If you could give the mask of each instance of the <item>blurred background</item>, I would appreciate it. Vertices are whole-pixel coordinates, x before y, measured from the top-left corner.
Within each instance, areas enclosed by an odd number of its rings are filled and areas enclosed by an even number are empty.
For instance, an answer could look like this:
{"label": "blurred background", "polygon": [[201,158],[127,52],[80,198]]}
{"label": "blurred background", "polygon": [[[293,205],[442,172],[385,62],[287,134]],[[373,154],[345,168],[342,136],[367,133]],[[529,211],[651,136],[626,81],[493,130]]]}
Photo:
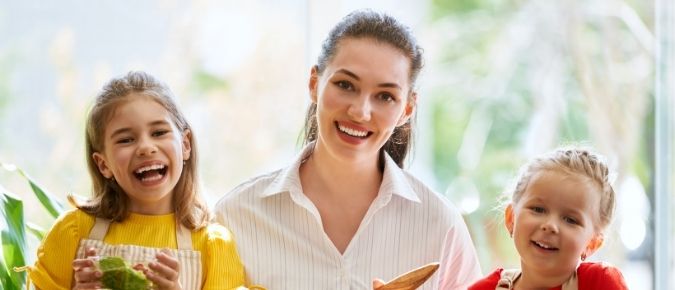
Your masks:
{"label": "blurred background", "polygon": [[[179,104],[193,126],[199,150],[202,187],[211,205],[221,196],[245,179],[277,168],[289,162],[301,148],[298,141],[308,100],[307,83],[310,69],[331,26],[350,11],[366,7],[387,12],[411,27],[425,50],[426,65],[420,77],[415,151],[409,170],[456,204],[463,212],[480,256],[483,272],[487,273],[497,266],[517,267],[519,262],[514,247],[503,226],[500,195],[527,159],[562,144],[579,143],[593,146],[609,160],[618,197],[617,214],[602,250],[590,259],[612,262],[622,270],[631,289],[654,289],[655,201],[655,162],[673,157],[659,156],[655,150],[655,102],[656,64],[655,1],[639,0],[384,0],[196,1],[160,0],[134,1],[75,1],[0,0],[0,162],[18,166],[62,201],[69,192],[89,196],[90,187],[84,156],[84,118],[96,94],[107,80],[133,70],[145,70],[167,83],[177,95]],[[22,179],[12,172],[0,169],[0,184],[24,200],[26,219],[46,229],[53,222]],[[30,261],[38,239],[28,240]],[[666,241],[671,254],[675,240]],[[673,143],[671,130],[666,141]],[[671,186],[675,176],[666,177]]]}

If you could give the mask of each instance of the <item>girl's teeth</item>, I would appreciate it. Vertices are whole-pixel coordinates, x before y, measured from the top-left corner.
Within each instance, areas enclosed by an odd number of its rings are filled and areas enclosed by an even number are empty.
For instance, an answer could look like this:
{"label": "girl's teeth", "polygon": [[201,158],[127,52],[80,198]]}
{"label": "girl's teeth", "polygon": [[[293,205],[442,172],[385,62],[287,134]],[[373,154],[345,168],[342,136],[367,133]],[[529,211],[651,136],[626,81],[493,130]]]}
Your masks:
{"label": "girl's teeth", "polygon": [[153,176],[140,179],[145,182],[146,181],[153,181],[161,179],[163,177],[160,175],[155,175]]}
{"label": "girl's teeth", "polygon": [[542,244],[538,242],[535,242],[537,245],[543,248],[548,249],[550,249],[553,248],[546,245]]}
{"label": "girl's teeth", "polygon": [[164,168],[164,165],[155,164],[155,165],[146,166],[138,169],[135,172],[135,173],[140,174],[147,171],[152,170],[156,170]]}

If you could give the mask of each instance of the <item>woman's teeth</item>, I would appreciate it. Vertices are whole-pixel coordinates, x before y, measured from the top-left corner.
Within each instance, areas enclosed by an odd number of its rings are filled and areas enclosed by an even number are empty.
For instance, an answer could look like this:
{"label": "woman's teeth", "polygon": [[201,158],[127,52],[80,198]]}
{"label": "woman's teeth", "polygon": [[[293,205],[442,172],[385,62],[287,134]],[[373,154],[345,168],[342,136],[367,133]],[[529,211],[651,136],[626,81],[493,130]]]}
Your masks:
{"label": "woman's teeth", "polygon": [[361,131],[338,125],[339,130],[342,132],[347,134],[351,136],[358,137],[364,137],[369,133],[366,131]]}

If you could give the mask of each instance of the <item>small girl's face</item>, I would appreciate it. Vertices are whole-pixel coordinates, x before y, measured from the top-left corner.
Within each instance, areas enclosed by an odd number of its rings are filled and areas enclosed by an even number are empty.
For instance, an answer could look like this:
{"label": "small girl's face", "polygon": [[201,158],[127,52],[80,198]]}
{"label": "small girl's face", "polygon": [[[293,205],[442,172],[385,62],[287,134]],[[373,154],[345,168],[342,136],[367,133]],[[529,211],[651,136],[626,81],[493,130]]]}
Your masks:
{"label": "small girl's face", "polygon": [[130,211],[143,214],[166,214],[173,211],[172,200],[173,191],[181,175],[183,167],[183,161],[189,158],[191,149],[189,136],[190,132],[181,132],[174,123],[169,112],[160,104],[147,96],[130,95],[126,97],[129,101],[124,102],[117,106],[106,126],[104,132],[104,151],[92,154],[102,175],[107,178],[114,178],[130,199]]}
{"label": "small girl's face", "polygon": [[582,254],[589,256],[602,245],[602,236],[596,228],[599,218],[600,196],[598,187],[579,175],[572,175],[556,171],[543,171],[534,174],[520,200],[516,203],[508,206],[505,219],[507,228],[512,235],[518,252],[521,258],[521,266],[524,274],[531,273],[538,273],[544,277],[568,277],[576,268]]}

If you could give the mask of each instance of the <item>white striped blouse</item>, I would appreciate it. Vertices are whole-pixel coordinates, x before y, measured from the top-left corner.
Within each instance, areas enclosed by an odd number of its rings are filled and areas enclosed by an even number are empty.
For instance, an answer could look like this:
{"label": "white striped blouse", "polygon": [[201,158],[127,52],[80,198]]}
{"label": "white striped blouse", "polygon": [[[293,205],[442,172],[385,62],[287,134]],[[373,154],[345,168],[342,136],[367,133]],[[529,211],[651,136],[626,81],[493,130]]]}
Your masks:
{"label": "white striped blouse", "polygon": [[290,167],[254,178],[240,185],[223,197],[216,205],[216,221],[227,227],[233,232],[238,251],[245,268],[248,284],[262,285],[270,289],[372,289],[373,277],[387,281],[402,273],[426,264],[443,260],[444,265],[420,289],[438,289],[441,284],[447,289],[464,289],[481,276],[476,253],[464,221],[456,208],[446,199],[431,190],[407,172],[400,169],[390,157],[386,156],[383,178],[378,195],[371,205],[350,243],[342,255],[323,231],[320,214],[315,206],[303,193],[299,177],[300,164],[309,151],[306,147]]}

